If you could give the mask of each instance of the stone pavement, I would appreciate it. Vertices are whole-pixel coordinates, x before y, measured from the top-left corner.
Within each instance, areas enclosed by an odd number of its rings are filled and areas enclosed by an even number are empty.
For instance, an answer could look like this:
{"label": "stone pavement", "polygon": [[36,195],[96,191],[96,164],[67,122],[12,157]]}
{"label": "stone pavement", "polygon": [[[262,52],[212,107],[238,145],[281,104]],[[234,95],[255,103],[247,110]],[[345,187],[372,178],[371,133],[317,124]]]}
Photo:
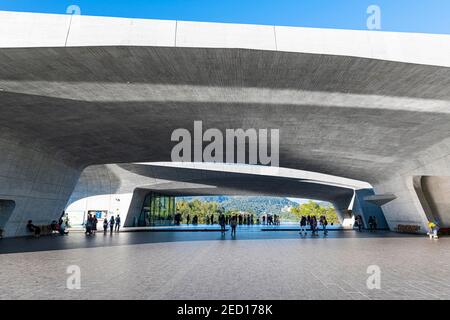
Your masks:
{"label": "stone pavement", "polygon": [[[432,241],[424,237],[401,236],[397,234],[384,232],[376,234],[334,231],[327,239],[322,237],[301,239],[296,232],[246,232],[243,228],[234,241],[228,233],[224,238],[219,233],[183,232],[155,232],[124,233],[86,237],[80,233],[73,233],[66,237],[51,237],[36,239],[4,239],[0,241],[0,299],[246,299],[450,299],[450,237]],[[66,286],[68,265],[78,265],[81,269],[81,290],[69,290]],[[378,265],[381,270],[381,290],[369,290],[366,285],[367,269],[371,265]]]}

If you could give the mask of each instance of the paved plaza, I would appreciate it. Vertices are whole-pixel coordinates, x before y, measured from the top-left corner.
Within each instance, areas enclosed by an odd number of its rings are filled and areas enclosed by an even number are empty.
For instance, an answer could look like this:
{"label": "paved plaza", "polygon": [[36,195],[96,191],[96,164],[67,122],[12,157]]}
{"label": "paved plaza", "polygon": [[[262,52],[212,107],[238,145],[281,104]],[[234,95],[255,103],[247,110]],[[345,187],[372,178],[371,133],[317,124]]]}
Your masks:
{"label": "paved plaza", "polygon": [[[407,236],[386,232],[374,234],[349,231],[331,231],[328,238],[299,238],[298,232],[257,232],[242,228],[234,240],[228,232],[224,237],[218,232],[127,232],[87,237],[80,233],[73,233],[65,237],[18,238],[0,240],[0,299],[243,299],[450,299],[450,237],[432,241],[422,236]],[[66,286],[68,265],[78,265],[81,269],[81,290],[69,290]],[[369,290],[366,285],[367,267],[375,264],[381,268],[381,289]]]}

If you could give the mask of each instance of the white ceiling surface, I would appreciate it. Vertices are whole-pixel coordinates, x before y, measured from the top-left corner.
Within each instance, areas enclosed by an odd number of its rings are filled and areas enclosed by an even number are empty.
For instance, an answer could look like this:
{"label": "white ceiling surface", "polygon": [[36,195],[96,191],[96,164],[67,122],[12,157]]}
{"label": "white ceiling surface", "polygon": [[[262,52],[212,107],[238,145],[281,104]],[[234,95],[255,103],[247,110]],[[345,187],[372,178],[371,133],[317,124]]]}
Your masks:
{"label": "white ceiling surface", "polygon": [[101,46],[155,46],[178,47],[227,48],[237,48],[350,56],[420,64],[450,67],[450,35],[389,32],[309,28],[277,26],[197,22],[166,20],[140,19],[33,13],[0,11],[0,48],[27,47]]}

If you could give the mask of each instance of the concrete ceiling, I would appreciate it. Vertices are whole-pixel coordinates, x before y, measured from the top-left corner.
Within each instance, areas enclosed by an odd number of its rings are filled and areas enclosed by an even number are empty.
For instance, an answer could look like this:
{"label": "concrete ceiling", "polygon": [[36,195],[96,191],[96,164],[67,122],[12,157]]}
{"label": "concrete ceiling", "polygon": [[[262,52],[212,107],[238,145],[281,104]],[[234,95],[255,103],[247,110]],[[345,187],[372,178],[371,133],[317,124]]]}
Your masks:
{"label": "concrete ceiling", "polygon": [[107,163],[170,161],[170,152],[175,143],[170,141],[171,132],[178,128],[193,129],[194,120],[202,120],[204,128],[280,129],[280,166],[335,175],[372,182],[385,178],[400,170],[416,153],[442,141],[450,136],[450,68],[340,56],[238,49],[142,47],[80,47],[76,48],[36,48],[0,49],[0,134],[14,141],[47,151],[77,167]]}

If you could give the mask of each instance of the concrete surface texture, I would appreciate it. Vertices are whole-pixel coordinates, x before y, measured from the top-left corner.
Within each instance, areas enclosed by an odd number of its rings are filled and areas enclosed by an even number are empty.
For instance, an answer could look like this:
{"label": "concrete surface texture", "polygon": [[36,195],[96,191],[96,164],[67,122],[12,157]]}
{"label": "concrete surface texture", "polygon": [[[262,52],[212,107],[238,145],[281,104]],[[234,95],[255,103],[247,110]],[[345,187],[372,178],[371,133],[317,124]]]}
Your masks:
{"label": "concrete surface texture", "polygon": [[178,128],[191,129],[195,120],[202,120],[205,127],[223,130],[229,128],[280,128],[280,166],[365,181],[373,185],[377,194],[394,194],[397,198],[382,207],[391,230],[399,224],[418,224],[425,232],[427,216],[414,188],[413,176],[450,176],[450,76],[449,35],[426,35],[254,26],[241,26],[70,16],[2,12],[0,22],[0,139],[7,152],[0,153],[0,200],[14,200],[17,206],[4,227],[6,236],[26,234],[23,225],[30,216],[40,224],[57,218],[67,202],[82,170],[89,165],[134,162],[170,161],[171,133]]}
{"label": "concrete surface texture", "polygon": [[432,176],[423,176],[421,182],[422,190],[424,194],[425,201],[426,201],[429,207],[429,214],[436,217],[437,219],[443,227],[450,227],[450,208],[448,198],[449,193],[450,195],[450,177]]}
{"label": "concrete surface texture", "polygon": [[[219,300],[264,299],[410,299],[450,299],[449,237],[431,242],[427,237],[406,237],[393,234],[376,234],[349,232],[331,232],[328,239],[308,237],[300,240],[297,232],[260,232],[246,233],[238,229],[237,241],[231,239],[229,233],[223,238],[217,233],[121,233],[112,235],[87,237],[82,234],[77,234],[49,239],[4,239],[5,243],[0,249],[0,262],[2,266],[0,299],[215,299]],[[81,276],[81,290],[69,290],[66,285],[68,277],[67,268],[72,265],[80,266]],[[371,290],[367,287],[368,267],[378,265],[380,272],[380,289]],[[34,252],[22,252],[31,248]]]}

